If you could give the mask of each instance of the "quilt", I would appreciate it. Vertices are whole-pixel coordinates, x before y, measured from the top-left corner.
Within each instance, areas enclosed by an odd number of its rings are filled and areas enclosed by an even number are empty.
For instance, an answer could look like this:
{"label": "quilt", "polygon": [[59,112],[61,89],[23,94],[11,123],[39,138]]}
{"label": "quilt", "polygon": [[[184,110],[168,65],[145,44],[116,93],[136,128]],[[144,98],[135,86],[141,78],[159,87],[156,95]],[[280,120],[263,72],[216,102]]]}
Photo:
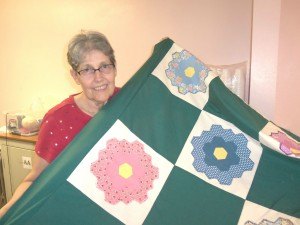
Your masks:
{"label": "quilt", "polygon": [[120,224],[133,225],[294,225],[300,225],[300,138],[263,117],[226,88],[219,78],[207,66],[188,51],[167,38],[156,44],[151,56],[132,78],[126,84],[115,98],[107,104],[103,108],[74,139],[61,154],[42,174],[22,197],[0,221],[4,225],[116,225]]}

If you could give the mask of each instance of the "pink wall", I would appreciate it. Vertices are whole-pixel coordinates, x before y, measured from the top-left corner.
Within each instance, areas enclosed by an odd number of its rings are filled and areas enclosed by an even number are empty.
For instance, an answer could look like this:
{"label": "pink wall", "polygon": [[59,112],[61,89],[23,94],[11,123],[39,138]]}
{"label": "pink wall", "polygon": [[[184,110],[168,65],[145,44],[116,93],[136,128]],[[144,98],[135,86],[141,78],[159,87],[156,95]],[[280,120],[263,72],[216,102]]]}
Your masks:
{"label": "pink wall", "polygon": [[250,105],[269,120],[273,120],[274,118],[276,83],[277,69],[278,47],[279,37],[280,11],[280,0],[254,0],[253,9],[252,36],[252,46],[251,69],[250,101]]}
{"label": "pink wall", "polygon": [[299,64],[300,54],[300,30],[299,26],[300,16],[300,1],[296,0],[254,0],[253,14],[252,41],[250,101],[250,105],[263,115],[268,119],[274,122],[278,125],[300,135],[300,108],[299,91],[300,77],[297,68]]}
{"label": "pink wall", "polygon": [[300,24],[299,26],[300,18],[300,0],[285,0],[281,2],[281,12],[278,55],[278,69],[276,94],[275,115],[274,120],[284,127],[285,127],[295,132],[300,135],[300,73],[298,66],[300,66]]}

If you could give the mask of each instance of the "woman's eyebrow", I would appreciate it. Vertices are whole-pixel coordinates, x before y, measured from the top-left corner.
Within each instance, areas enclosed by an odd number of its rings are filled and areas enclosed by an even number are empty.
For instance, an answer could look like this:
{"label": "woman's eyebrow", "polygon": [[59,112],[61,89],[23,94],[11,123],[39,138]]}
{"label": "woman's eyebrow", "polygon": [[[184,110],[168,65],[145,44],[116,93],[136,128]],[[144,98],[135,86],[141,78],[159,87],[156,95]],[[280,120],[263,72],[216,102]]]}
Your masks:
{"label": "woman's eyebrow", "polygon": [[[97,68],[98,68],[104,65],[112,63],[110,62],[104,61],[99,63]],[[83,65],[79,67],[83,68],[94,68],[92,65],[88,64],[83,64]]]}

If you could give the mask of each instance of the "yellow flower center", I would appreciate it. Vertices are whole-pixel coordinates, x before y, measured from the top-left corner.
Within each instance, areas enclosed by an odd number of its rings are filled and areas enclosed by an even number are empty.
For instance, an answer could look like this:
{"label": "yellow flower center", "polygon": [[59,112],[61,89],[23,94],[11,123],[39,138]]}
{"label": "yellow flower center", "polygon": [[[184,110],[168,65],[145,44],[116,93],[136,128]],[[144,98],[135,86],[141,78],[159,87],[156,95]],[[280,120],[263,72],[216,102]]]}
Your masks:
{"label": "yellow flower center", "polygon": [[186,68],[184,72],[185,72],[185,76],[189,77],[189,78],[193,77],[194,73],[195,75],[195,71],[194,67],[190,67]]}
{"label": "yellow flower center", "polygon": [[133,175],[132,165],[131,167],[131,165],[127,163],[124,163],[120,165],[119,168],[119,175],[124,178],[127,179]]}
{"label": "yellow flower center", "polygon": [[222,147],[216,147],[213,154],[214,154],[215,158],[218,160],[222,160],[226,159],[226,158],[228,154],[226,150]]}

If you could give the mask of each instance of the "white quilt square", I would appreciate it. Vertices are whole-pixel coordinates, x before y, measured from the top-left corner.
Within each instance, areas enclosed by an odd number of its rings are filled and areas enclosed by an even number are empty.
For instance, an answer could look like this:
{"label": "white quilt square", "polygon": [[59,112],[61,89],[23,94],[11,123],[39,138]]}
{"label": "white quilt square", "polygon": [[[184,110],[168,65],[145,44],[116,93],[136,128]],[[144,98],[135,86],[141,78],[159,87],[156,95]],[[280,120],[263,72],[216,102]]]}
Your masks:
{"label": "white quilt square", "polygon": [[245,201],[245,203],[239,220],[238,225],[255,225],[264,224],[273,225],[271,224],[278,225],[295,225],[300,224],[300,219],[293,217],[288,215],[262,206],[257,204],[250,201]]}
{"label": "white quilt square", "polygon": [[194,56],[184,49],[175,44],[173,45],[165,56],[159,64],[154,70],[152,74],[161,80],[167,87],[171,92],[174,95],[185,101],[186,101],[198,108],[203,109],[207,102],[209,97],[209,85],[212,80],[217,76],[203,63]]}
{"label": "white quilt square", "polygon": [[262,152],[262,148],[258,142],[245,134],[232,124],[205,111],[202,111],[186,142],[182,151],[175,165],[182,168],[209,183],[219,188],[245,199],[251,186]]}
{"label": "white quilt square", "polygon": [[291,157],[300,158],[300,143],[298,142],[277,126],[271,122],[268,122],[264,128],[259,132],[259,139],[261,143],[274,150],[284,155]]}
{"label": "white quilt square", "polygon": [[150,211],[165,183],[174,165],[152,149],[128,129],[121,121],[117,120],[115,123],[97,143],[93,147],[74,170],[67,180],[89,198],[105,210],[125,224],[132,225],[141,225]]}

